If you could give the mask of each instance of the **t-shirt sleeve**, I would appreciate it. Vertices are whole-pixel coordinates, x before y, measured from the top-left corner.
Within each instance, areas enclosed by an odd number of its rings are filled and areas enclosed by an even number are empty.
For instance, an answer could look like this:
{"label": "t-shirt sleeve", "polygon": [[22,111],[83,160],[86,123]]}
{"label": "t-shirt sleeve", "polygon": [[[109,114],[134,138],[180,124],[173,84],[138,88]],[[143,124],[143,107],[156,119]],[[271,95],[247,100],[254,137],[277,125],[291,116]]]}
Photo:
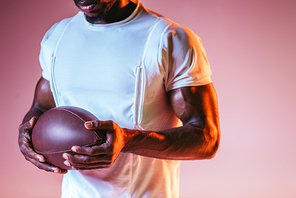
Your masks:
{"label": "t-shirt sleeve", "polygon": [[164,45],[162,52],[162,64],[165,68],[166,72],[165,86],[167,91],[178,88],[182,87],[191,86],[199,86],[207,84],[212,82],[211,77],[211,71],[209,63],[207,59],[205,50],[202,44],[201,39],[190,30],[186,28],[178,26],[170,26],[164,35],[163,40]]}
{"label": "t-shirt sleeve", "polygon": [[52,46],[45,45],[45,43],[47,43],[55,29],[58,23],[54,25],[46,32],[41,42],[41,47],[39,57],[39,62],[42,69],[42,77],[49,81],[50,80],[51,72],[51,57],[53,52],[52,49],[53,49]]}

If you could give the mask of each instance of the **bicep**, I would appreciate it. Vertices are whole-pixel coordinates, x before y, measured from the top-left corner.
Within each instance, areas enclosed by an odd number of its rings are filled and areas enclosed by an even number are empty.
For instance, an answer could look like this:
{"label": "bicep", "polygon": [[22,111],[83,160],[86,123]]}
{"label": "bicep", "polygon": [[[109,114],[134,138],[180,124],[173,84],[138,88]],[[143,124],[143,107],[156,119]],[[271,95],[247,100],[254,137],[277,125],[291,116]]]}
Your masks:
{"label": "bicep", "polygon": [[55,103],[53,97],[50,87],[49,81],[41,77],[38,82],[35,89],[34,99],[33,103],[32,108],[36,108],[41,111],[45,112],[45,111],[54,107],[55,107]]}
{"label": "bicep", "polygon": [[214,87],[212,83],[200,86],[184,87],[178,88],[170,91],[169,96],[171,103],[173,109],[176,115],[183,123],[183,125],[190,124],[195,127],[203,128],[214,128],[218,129],[219,125],[217,98],[216,93]]}

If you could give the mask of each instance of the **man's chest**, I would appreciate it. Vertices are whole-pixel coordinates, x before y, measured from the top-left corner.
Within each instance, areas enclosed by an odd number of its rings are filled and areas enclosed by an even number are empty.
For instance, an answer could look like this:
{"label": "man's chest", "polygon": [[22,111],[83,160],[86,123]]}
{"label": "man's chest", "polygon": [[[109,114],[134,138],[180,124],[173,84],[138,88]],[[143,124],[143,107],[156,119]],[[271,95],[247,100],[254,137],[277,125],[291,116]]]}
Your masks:
{"label": "man's chest", "polygon": [[141,64],[144,46],[144,40],[142,39],[127,35],[119,30],[114,31],[100,32],[98,33],[94,32],[90,33],[86,31],[85,33],[78,32],[74,33],[72,31],[71,36],[64,35],[60,42],[55,55],[54,73],[56,81],[59,86],[60,91],[70,89],[88,89],[101,91],[108,90],[112,90],[116,92],[120,92],[124,90],[130,90],[134,89],[137,78],[137,69]]}

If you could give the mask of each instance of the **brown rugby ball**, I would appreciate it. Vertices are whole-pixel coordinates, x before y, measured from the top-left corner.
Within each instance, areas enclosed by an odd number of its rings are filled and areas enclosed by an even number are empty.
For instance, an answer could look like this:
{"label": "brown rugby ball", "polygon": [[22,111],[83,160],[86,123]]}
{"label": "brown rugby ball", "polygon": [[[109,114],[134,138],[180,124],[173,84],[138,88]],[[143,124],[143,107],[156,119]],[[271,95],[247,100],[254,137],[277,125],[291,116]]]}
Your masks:
{"label": "brown rugby ball", "polygon": [[98,120],[95,116],[89,112],[81,108],[69,106],[63,106],[50,109],[41,115],[38,119],[33,129],[31,134],[32,142],[33,147],[36,152],[42,155],[46,158],[47,162],[62,169],[72,169],[64,164],[65,159],[62,156],[63,153],[71,153],[71,146],[91,146],[97,144],[101,144],[103,140],[103,131],[94,131],[86,129],[84,125],[85,121]]}

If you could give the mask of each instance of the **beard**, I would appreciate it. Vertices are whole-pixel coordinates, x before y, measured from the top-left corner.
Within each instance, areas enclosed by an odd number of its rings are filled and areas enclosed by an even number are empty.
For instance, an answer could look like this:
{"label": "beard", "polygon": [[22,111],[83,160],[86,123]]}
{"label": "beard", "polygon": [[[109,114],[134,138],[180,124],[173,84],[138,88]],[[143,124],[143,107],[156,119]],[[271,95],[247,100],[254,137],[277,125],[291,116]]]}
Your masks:
{"label": "beard", "polygon": [[85,15],[86,18],[89,22],[94,23],[105,20],[108,16],[108,13],[111,8],[112,8],[113,4],[103,4],[98,11],[94,16],[86,14]]}
{"label": "beard", "polygon": [[96,6],[94,10],[89,12],[85,12],[84,14],[87,20],[88,21],[92,23],[99,23],[106,20],[108,17],[108,13],[117,2],[118,4],[118,0],[101,1],[91,0],[74,0],[76,6],[81,7],[78,5],[82,2],[87,5],[96,3]]}

